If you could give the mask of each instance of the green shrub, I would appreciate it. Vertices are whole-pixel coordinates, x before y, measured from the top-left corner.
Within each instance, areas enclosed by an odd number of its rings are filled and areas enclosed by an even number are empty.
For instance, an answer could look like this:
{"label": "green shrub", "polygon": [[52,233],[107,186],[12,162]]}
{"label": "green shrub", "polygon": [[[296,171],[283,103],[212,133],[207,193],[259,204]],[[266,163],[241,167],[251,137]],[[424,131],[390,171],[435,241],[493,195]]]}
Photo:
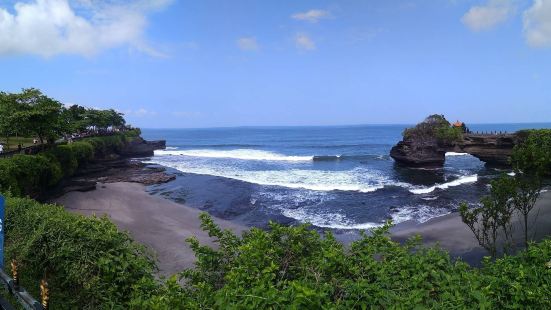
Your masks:
{"label": "green shrub", "polygon": [[80,142],[76,142],[69,144],[69,145],[72,150],[73,153],[79,164],[80,165],[81,165],[87,162],[93,158],[94,154],[94,148],[91,144],[87,142],[79,141]]}
{"label": "green shrub", "polygon": [[103,157],[111,153],[119,153],[126,142],[126,138],[123,134],[119,134],[111,136],[95,137],[87,138],[82,141],[89,143],[93,146],[94,150],[95,157]]}
{"label": "green shrub", "polygon": [[551,241],[547,240],[516,256],[499,259],[494,262],[487,260],[481,269],[473,268],[460,261],[453,261],[446,252],[438,248],[420,246],[420,238],[413,238],[403,245],[392,241],[387,234],[389,226],[375,230],[372,235],[366,235],[346,248],[329,233],[322,237],[306,226],[290,227],[272,224],[268,231],[254,228],[238,237],[227,231],[221,231],[208,216],[202,214],[202,227],[217,240],[220,248],[216,249],[201,245],[195,238],[189,240],[197,259],[196,268],[184,271],[181,275],[185,284],[180,286],[176,278],[171,278],[160,286],[150,283],[142,283],[141,289],[134,292],[132,307],[138,309],[360,309],[372,308],[413,309],[435,308],[440,309],[475,309],[526,308],[549,309],[551,305]]}
{"label": "green shrub", "polygon": [[74,174],[79,165],[79,163],[75,155],[73,154],[73,150],[70,145],[59,145],[45,152],[46,156],[53,158],[58,161],[65,176],[70,176]]}
{"label": "green shrub", "polygon": [[48,188],[57,184],[60,180],[62,175],[61,168],[58,161],[52,159],[46,155],[39,155],[35,156],[25,155],[16,155],[10,158],[0,160],[0,189],[3,193],[8,191],[15,195],[20,196],[28,195],[32,197],[37,197]]}
{"label": "green shrub", "polygon": [[444,116],[435,114],[428,117],[422,122],[411,128],[406,128],[402,134],[405,139],[417,139],[419,140],[436,139],[441,143],[449,144],[459,140],[462,138],[463,128],[457,128],[453,126],[446,120]]}
{"label": "green shrub", "polygon": [[511,159],[513,167],[533,175],[551,175],[551,129],[541,129],[537,130],[525,130],[517,132],[519,139],[519,143],[515,146],[512,158]]}
{"label": "green shrub", "polygon": [[85,139],[81,141],[68,144],[58,145],[37,155],[17,155],[10,158],[0,159],[0,191],[5,192],[10,192],[16,196],[25,196],[38,197],[48,189],[58,184],[62,177],[69,177],[73,175],[79,167],[85,164],[96,156],[100,158],[109,154],[120,152],[126,141],[126,137],[121,134],[112,136],[98,137]]}
{"label": "green shrub", "polygon": [[59,206],[40,204],[30,199],[8,198],[6,205],[6,262],[17,258],[23,286],[31,291],[34,297],[39,296],[37,289],[39,281],[46,272],[51,292],[51,309],[88,309],[123,308],[132,294],[133,286],[153,281],[152,273],[154,264],[142,247],[133,242],[127,234],[118,231],[115,225],[105,218],[86,217],[69,213]]}
{"label": "green shrub", "polygon": [[462,137],[463,132],[462,128],[458,127],[448,126],[444,126],[437,128],[435,131],[435,135],[438,140],[445,143],[451,143],[460,140]]}
{"label": "green shrub", "polygon": [[124,135],[128,138],[135,138],[140,136],[141,134],[141,129],[139,128],[134,128],[123,132]]}

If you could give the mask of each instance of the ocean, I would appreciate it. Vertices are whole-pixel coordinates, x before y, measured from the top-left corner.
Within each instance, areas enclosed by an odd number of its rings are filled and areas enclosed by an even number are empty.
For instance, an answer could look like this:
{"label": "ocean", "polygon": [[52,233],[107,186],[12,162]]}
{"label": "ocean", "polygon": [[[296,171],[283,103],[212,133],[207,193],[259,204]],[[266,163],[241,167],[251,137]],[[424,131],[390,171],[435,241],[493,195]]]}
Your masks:
{"label": "ocean", "polygon": [[[148,140],[166,139],[168,149],[156,151],[154,156],[145,162],[163,166],[178,176],[174,182],[149,187],[149,192],[207,211],[216,216],[237,221],[247,225],[264,227],[271,221],[287,224],[310,223],[321,229],[350,230],[367,229],[379,226],[389,219],[396,223],[411,221],[421,223],[457,210],[462,201],[475,205],[488,191],[489,181],[502,173],[510,173],[505,169],[486,168],[483,162],[467,154],[447,153],[445,166],[440,169],[407,168],[397,165],[389,155],[390,148],[401,139],[401,133],[408,125],[359,125],[353,126],[301,127],[251,127],[195,129],[142,129],[142,136]],[[551,124],[487,124],[469,126],[472,131],[515,131],[528,128],[551,128]]]}

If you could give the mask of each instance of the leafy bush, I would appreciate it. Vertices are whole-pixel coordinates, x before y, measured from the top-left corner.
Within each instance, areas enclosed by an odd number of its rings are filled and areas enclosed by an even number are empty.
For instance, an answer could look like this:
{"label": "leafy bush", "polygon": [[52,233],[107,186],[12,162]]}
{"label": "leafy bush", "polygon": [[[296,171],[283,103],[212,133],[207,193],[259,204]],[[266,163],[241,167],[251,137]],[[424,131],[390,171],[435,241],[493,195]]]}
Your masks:
{"label": "leafy bush", "polygon": [[133,286],[153,281],[152,273],[154,264],[142,247],[133,242],[127,234],[118,231],[115,225],[106,218],[86,217],[69,213],[59,206],[40,204],[30,199],[8,198],[6,206],[6,262],[17,259],[21,276],[22,285],[31,291],[34,296],[38,296],[38,282],[46,272],[51,292],[51,309],[85,309],[124,308],[132,294]]}
{"label": "leafy bush", "polygon": [[45,153],[50,156],[50,158],[57,160],[59,163],[65,176],[70,176],[74,174],[79,165],[79,163],[76,157],[73,153],[73,150],[70,145],[58,145]]}
{"label": "leafy bush", "polygon": [[16,155],[8,159],[0,160],[0,190],[3,192],[11,192],[12,194],[20,196],[27,195],[35,197],[41,194],[48,188],[56,184],[61,180],[62,172],[59,162],[51,160],[48,156],[44,155],[31,156],[29,155]]}
{"label": "leafy bush", "polygon": [[173,277],[160,286],[150,282],[135,291],[131,305],[138,309],[264,309],[303,308],[307,309],[424,308],[458,309],[473,308],[551,308],[551,261],[551,241],[547,240],[516,257],[506,257],[493,262],[488,260],[481,269],[473,268],[460,261],[453,261],[446,252],[438,248],[422,247],[418,238],[413,238],[403,245],[393,242],[387,234],[389,226],[374,230],[372,235],[365,235],[347,249],[328,232],[323,238],[315,231],[309,230],[307,226],[289,227],[273,224],[268,231],[254,228],[238,237],[227,231],[220,230],[208,215],[202,214],[202,227],[219,242],[219,249],[214,249],[202,245],[194,238],[188,240],[197,258],[196,269],[185,270],[181,275],[185,281],[183,286],[178,285],[178,279]]}
{"label": "leafy bush", "polygon": [[461,139],[463,129],[454,127],[447,121],[443,115],[434,114],[429,116],[425,120],[414,127],[405,129],[402,135],[403,135],[404,139],[420,139],[418,140],[436,139],[442,143],[452,143]]}
{"label": "leafy bush", "polygon": [[441,126],[443,127],[438,127],[435,131],[435,136],[438,140],[443,142],[446,143],[452,143],[452,142],[460,140],[462,137],[463,131],[462,129],[458,127],[448,126]]}
{"label": "leafy bush", "polygon": [[109,154],[120,152],[126,141],[126,137],[122,134],[117,135],[89,138],[82,141],[76,142],[69,144],[59,145],[37,155],[17,155],[10,158],[0,159],[0,191],[5,192],[9,191],[16,196],[25,196],[38,197],[51,187],[57,185],[61,178],[72,176],[78,168],[84,165],[94,157],[100,158]]}
{"label": "leafy bush", "polygon": [[116,153],[120,152],[126,141],[126,137],[123,133],[118,135],[108,136],[87,138],[82,141],[93,145],[95,157],[103,157],[111,153]]}
{"label": "leafy bush", "polygon": [[82,164],[87,162],[93,158],[94,154],[94,148],[90,143],[84,142],[74,142],[68,145],[72,150],[73,153],[79,164]]}
{"label": "leafy bush", "polygon": [[520,142],[515,146],[511,161],[514,168],[521,170],[526,173],[534,175],[551,175],[551,129],[540,129],[538,130],[525,130],[517,132]]}
{"label": "leafy bush", "polygon": [[126,137],[131,138],[135,138],[140,136],[141,134],[141,129],[139,128],[134,128],[127,130],[123,132]]}

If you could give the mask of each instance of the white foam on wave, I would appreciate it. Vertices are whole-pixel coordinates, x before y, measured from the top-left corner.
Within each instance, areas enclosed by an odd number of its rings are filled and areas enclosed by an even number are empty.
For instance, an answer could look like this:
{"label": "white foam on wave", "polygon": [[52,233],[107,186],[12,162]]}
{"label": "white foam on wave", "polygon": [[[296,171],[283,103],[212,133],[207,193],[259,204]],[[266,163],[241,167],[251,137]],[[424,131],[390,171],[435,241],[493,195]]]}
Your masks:
{"label": "white foam on wave", "polygon": [[436,208],[424,205],[418,206],[406,206],[402,207],[395,212],[391,214],[392,220],[394,224],[404,222],[410,220],[414,220],[420,223],[423,223],[433,218],[439,217],[450,213],[450,211],[446,209],[442,208]]}
{"label": "white foam on wave", "polygon": [[[415,194],[427,194],[438,188],[443,189],[453,186],[476,181],[477,175],[465,177],[448,183],[434,185],[430,187],[420,187],[394,180],[377,170],[370,169],[366,167],[359,167],[349,170],[325,170],[303,169],[273,170],[249,170],[237,164],[230,164],[223,162],[195,160],[191,157],[177,155],[196,153],[189,151],[157,151],[158,156],[153,157],[150,162],[173,168],[185,173],[202,174],[234,179],[250,183],[268,186],[278,186],[296,189],[304,189],[316,191],[353,191],[366,193],[374,192],[387,186],[398,186],[409,190]],[[260,154],[265,158],[272,158],[275,153],[261,151],[261,153],[248,154],[249,158],[258,158]],[[234,156],[246,157],[244,153],[233,153]],[[201,150],[201,155],[208,155],[205,150]],[[287,158],[289,156],[279,155]],[[266,155],[270,153],[272,157]]]}
{"label": "white foam on wave", "polygon": [[373,192],[384,187],[384,184],[366,184],[357,179],[355,174],[339,171],[329,171],[307,170],[295,169],[284,171],[238,171],[231,169],[220,170],[207,168],[199,169],[190,169],[190,167],[181,167],[176,169],[184,172],[213,175],[217,176],[230,178],[261,185],[272,186],[278,186],[297,189],[305,189],[317,191],[331,191],[335,190],[346,191]]}
{"label": "white foam on wave", "polygon": [[360,230],[364,230],[373,228],[381,226],[381,224],[369,222],[365,223],[356,223],[347,218],[343,214],[337,213],[314,213],[308,212],[304,209],[286,209],[282,210],[282,214],[287,217],[292,218],[301,222],[306,223],[310,223],[315,226],[324,228],[341,229]]}
{"label": "white foam on wave", "polygon": [[437,184],[433,186],[429,187],[426,187],[410,189],[410,192],[414,194],[425,194],[430,193],[437,189],[447,189],[450,187],[458,186],[464,184],[473,183],[477,181],[478,179],[478,175],[474,175],[464,176],[457,179],[453,181],[441,184]]}
{"label": "white foam on wave", "polygon": [[166,149],[167,150],[178,150],[178,147],[167,146]]}
{"label": "white foam on wave", "polygon": [[188,150],[170,150],[156,150],[154,154],[157,156],[187,156],[194,157],[217,158],[224,158],[246,160],[282,161],[312,161],[314,156],[290,156],[268,151],[249,149],[221,150],[204,149]]}
{"label": "white foam on wave", "polygon": [[471,154],[465,153],[451,152],[447,152],[446,151],[445,156],[464,156],[469,155]]}
{"label": "white foam on wave", "polygon": [[304,189],[318,191],[332,191],[336,190],[345,191],[354,191],[366,193],[375,191],[382,188],[386,185],[393,185],[399,183],[393,183],[381,174],[381,173],[364,168],[356,168],[351,170],[341,171],[333,171],[300,169],[278,170],[245,170],[235,166],[213,163],[203,163],[195,161],[180,161],[173,158],[164,158],[161,156],[152,158],[150,162],[173,168],[185,173],[189,173],[209,175],[229,178],[256,184],[270,186],[278,186],[297,189]]}
{"label": "white foam on wave", "polygon": [[438,198],[438,196],[433,196],[435,197],[422,197],[421,199],[428,201],[430,201],[437,200]]}

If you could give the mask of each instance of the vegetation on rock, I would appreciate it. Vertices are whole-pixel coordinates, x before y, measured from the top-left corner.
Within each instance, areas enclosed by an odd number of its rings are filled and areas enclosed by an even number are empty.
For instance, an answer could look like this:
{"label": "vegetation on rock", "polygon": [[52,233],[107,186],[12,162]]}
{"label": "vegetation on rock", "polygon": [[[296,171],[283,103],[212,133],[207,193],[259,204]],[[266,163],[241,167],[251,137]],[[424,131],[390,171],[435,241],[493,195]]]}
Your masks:
{"label": "vegetation on rock", "polygon": [[449,144],[461,139],[463,131],[464,129],[452,126],[443,115],[434,114],[429,116],[425,120],[414,127],[405,129],[403,133],[404,139],[417,139],[421,141],[425,140],[436,139],[440,143]]}
{"label": "vegetation on rock", "polygon": [[18,155],[8,158],[0,159],[0,192],[5,193],[9,192],[13,195],[22,197],[27,196],[35,198],[39,197],[49,189],[58,184],[62,178],[71,176],[75,173],[77,168],[83,166],[94,157],[99,158],[110,153],[117,153],[134,132],[128,132],[109,136],[86,138],[70,144],[58,145],[36,155]]}

